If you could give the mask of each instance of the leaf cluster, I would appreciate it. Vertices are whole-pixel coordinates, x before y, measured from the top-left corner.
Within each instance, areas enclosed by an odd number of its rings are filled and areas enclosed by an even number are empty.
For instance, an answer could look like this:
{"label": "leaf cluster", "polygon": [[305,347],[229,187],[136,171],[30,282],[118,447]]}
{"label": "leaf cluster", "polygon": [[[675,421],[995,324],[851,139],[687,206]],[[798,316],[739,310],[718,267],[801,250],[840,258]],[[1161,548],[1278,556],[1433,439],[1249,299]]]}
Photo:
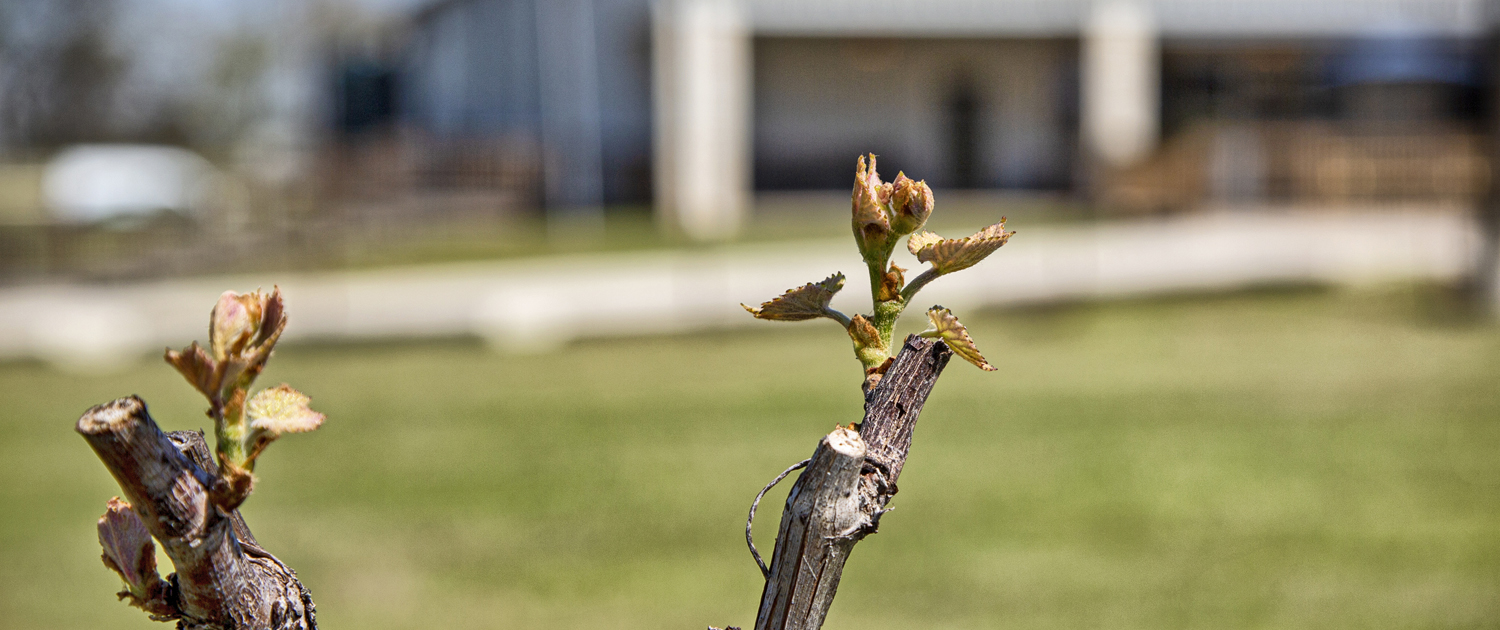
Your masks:
{"label": "leaf cluster", "polygon": [[[1014,233],[1005,231],[1005,219],[965,238],[947,239],[923,229],[935,206],[934,195],[925,181],[914,181],[900,172],[892,182],[882,182],[876,170],[876,155],[857,158],[851,213],[851,225],[856,244],[869,272],[872,300],[872,313],[848,316],[829,306],[834,295],[844,287],[845,276],[839,272],[822,281],[799,286],[755,308],[744,306],[756,318],[781,321],[798,321],[821,318],[831,319],[843,326],[853,342],[855,354],[866,372],[865,389],[877,383],[891,361],[892,334],[897,320],[921,288],[941,276],[972,267],[1003,246]],[[987,371],[996,370],[980,353],[964,326],[945,308],[935,305],[927,313],[932,325],[920,335],[942,339],[958,356]],[[907,236],[907,248],[921,262],[931,265],[908,283],[903,269],[889,262],[891,254],[902,236]]]}
{"label": "leaf cluster", "polygon": [[214,495],[215,502],[225,509],[234,509],[247,498],[252,488],[255,462],[266,446],[283,434],[311,431],[321,426],[324,416],[308,408],[309,398],[285,384],[250,395],[250,389],[265,366],[287,323],[279,287],[268,294],[258,291],[242,295],[229,290],[222,294],[211,313],[207,351],[196,342],[181,351],[167,350],[164,359],[182,374],[209,402],[208,416],[214,420],[219,476],[225,483]]}

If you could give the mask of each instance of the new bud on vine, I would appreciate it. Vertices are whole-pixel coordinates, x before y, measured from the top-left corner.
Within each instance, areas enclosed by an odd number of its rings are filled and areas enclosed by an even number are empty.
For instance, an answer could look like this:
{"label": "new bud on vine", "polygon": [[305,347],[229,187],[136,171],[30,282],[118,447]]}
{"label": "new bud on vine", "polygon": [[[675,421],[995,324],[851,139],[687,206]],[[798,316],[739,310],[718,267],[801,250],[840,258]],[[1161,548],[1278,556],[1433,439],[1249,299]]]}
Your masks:
{"label": "new bud on vine", "polygon": [[883,264],[890,254],[897,235],[893,233],[890,220],[891,214],[890,203],[894,193],[894,186],[889,183],[882,183],[876,170],[876,156],[870,153],[868,166],[863,156],[857,160],[856,180],[852,196],[852,227],[859,250],[866,263]]}
{"label": "new bud on vine", "polygon": [[108,502],[106,513],[99,518],[97,528],[99,541],[103,551],[102,558],[106,566],[119,574],[132,594],[141,599],[148,599],[150,590],[160,578],[156,566],[155,546],[145,525],[129,503],[115,497]]}
{"label": "new bud on vine", "polygon": [[267,445],[284,433],[311,431],[321,425],[323,416],[307,408],[308,397],[285,385],[251,395],[250,389],[267,362],[287,322],[279,287],[268,294],[257,291],[245,294],[228,291],[222,294],[211,312],[208,352],[195,343],[181,351],[166,351],[165,359],[187,378],[209,401],[208,415],[214,419],[219,475],[225,483],[217,485],[210,498],[223,509],[235,509],[252,492],[254,463]]}
{"label": "new bud on vine", "polygon": [[98,539],[103,551],[101,558],[106,566],[120,576],[127,588],[117,594],[121,599],[152,614],[154,619],[175,618],[176,609],[164,600],[171,586],[161,578],[157,570],[155,545],[144,523],[128,502],[116,497],[109,500],[105,514],[100,517],[97,525]]}
{"label": "new bud on vine", "polygon": [[[755,318],[790,321],[826,318],[840,322],[852,340],[855,354],[865,371],[863,386],[867,392],[879,383],[892,359],[894,324],[919,290],[940,276],[972,267],[1002,246],[1015,233],[1005,231],[1004,220],[962,239],[945,239],[931,232],[921,231],[934,210],[935,202],[931,188],[924,181],[912,180],[900,172],[893,182],[882,183],[876,169],[876,155],[858,157],[852,198],[852,229],[862,258],[868,268],[873,306],[871,314],[848,316],[829,306],[834,294],[843,287],[844,275],[838,272],[822,282],[805,284],[755,308],[745,307]],[[946,308],[934,307],[928,314],[934,326],[920,335],[941,339],[957,355],[987,371],[996,369],[978,351],[965,328]],[[908,235],[908,251],[929,267],[907,283],[904,269],[889,261],[899,237]]]}
{"label": "new bud on vine", "polygon": [[222,361],[245,353],[265,344],[274,335],[279,335],[284,317],[279,287],[270,294],[264,294],[259,290],[244,295],[228,290],[221,295],[211,313],[210,344],[215,359]]}
{"label": "new bud on vine", "polygon": [[267,294],[257,291],[245,294],[227,291],[222,294],[211,313],[210,346],[214,360],[232,367],[225,372],[226,385],[234,385],[241,375],[237,371],[249,371],[246,375],[251,381],[258,374],[285,325],[285,316],[280,292],[278,288]]}
{"label": "new bud on vine", "polygon": [[[178,628],[316,628],[315,609],[308,593],[292,570],[254,543],[236,511],[255,488],[254,465],[268,444],[285,434],[318,429],[325,417],[309,408],[309,397],[283,384],[251,395],[251,386],[268,362],[287,320],[278,288],[268,293],[223,292],[211,310],[206,345],[195,341],[182,350],[167,349],[163,358],[206,398],[214,429],[215,462],[209,461],[202,432],[162,433],[139,397],[124,398],[87,410],[74,429],[85,438],[137,507],[115,497],[96,526],[105,564],[126,583],[118,597],[147,612],[154,621],[178,620]],[[159,542],[178,570],[164,581],[158,574],[154,539]]]}
{"label": "new bud on vine", "polygon": [[893,215],[890,222],[893,231],[899,235],[911,234],[922,228],[933,210],[935,203],[932,191],[924,181],[915,181],[908,178],[903,173],[899,173],[893,184],[894,190],[892,200]]}

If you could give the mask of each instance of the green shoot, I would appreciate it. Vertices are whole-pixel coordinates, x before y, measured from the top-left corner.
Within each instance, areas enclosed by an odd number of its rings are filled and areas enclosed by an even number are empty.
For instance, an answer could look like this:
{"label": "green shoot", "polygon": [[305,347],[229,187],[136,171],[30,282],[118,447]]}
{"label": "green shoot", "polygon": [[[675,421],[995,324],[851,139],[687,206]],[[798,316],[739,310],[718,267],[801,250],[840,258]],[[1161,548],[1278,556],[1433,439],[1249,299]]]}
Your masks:
{"label": "green shoot", "polygon": [[[878,382],[892,360],[892,338],[897,321],[920,289],[941,276],[972,267],[1005,244],[1013,233],[1005,230],[1005,219],[963,239],[946,239],[922,229],[935,207],[933,194],[925,181],[913,181],[900,172],[893,182],[882,182],[876,170],[876,155],[858,158],[852,200],[852,229],[859,252],[868,269],[872,299],[871,313],[848,316],[830,307],[831,298],[844,286],[844,274],[837,273],[822,282],[805,284],[755,308],[744,306],[751,314],[760,319],[788,321],[829,318],[843,326],[853,342],[855,355],[864,369],[866,392]],[[964,327],[946,308],[935,306],[927,312],[933,325],[920,335],[942,339],[957,355],[985,370],[996,370],[980,353]],[[889,262],[894,250],[902,236],[908,236],[907,249],[929,267],[908,283],[905,279],[906,270]]]}
{"label": "green shoot", "polygon": [[221,296],[211,314],[208,352],[195,343],[181,351],[166,350],[165,360],[179,371],[209,402],[208,416],[214,420],[219,476],[225,483],[215,495],[215,502],[225,509],[234,509],[252,492],[254,463],[268,444],[284,433],[306,432],[320,427],[324,416],[308,408],[309,398],[286,385],[260,391],[251,397],[249,390],[269,359],[286,323],[280,291],[275,288],[269,295],[258,291],[242,295],[229,290]]}

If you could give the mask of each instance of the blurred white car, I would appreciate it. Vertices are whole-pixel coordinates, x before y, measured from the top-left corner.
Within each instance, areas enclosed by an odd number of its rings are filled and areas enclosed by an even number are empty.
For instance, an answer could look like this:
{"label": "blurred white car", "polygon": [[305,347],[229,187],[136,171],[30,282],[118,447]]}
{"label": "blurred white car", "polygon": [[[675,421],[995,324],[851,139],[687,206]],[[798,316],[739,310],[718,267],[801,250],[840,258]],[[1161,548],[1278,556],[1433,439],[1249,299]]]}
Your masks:
{"label": "blurred white car", "polygon": [[66,222],[93,223],[122,219],[143,218],[165,211],[174,212],[190,218],[200,217],[205,211],[216,174],[214,167],[204,158],[189,150],[163,145],[91,144],[73,146],[61,152],[46,165],[42,183],[43,200],[55,219]]}

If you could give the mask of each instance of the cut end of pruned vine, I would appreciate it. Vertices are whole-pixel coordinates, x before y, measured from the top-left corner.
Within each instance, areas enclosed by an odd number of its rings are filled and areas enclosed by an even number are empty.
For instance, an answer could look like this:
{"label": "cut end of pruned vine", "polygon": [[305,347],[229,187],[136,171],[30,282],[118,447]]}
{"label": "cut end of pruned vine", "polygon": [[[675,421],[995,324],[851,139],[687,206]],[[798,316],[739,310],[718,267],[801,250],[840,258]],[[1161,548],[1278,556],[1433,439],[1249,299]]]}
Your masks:
{"label": "cut end of pruned vine", "polygon": [[786,291],[783,295],[763,303],[757,309],[742,304],[740,305],[758,319],[782,321],[801,321],[824,317],[835,318],[829,307],[832,297],[844,287],[845,277],[842,273],[836,273],[821,282],[811,283]]}
{"label": "cut end of pruned vine", "polygon": [[927,312],[931,323],[930,328],[918,334],[924,337],[941,339],[955,354],[985,371],[994,371],[998,369],[990,364],[981,354],[965,327],[952,314],[950,310],[941,306],[935,306]]}

